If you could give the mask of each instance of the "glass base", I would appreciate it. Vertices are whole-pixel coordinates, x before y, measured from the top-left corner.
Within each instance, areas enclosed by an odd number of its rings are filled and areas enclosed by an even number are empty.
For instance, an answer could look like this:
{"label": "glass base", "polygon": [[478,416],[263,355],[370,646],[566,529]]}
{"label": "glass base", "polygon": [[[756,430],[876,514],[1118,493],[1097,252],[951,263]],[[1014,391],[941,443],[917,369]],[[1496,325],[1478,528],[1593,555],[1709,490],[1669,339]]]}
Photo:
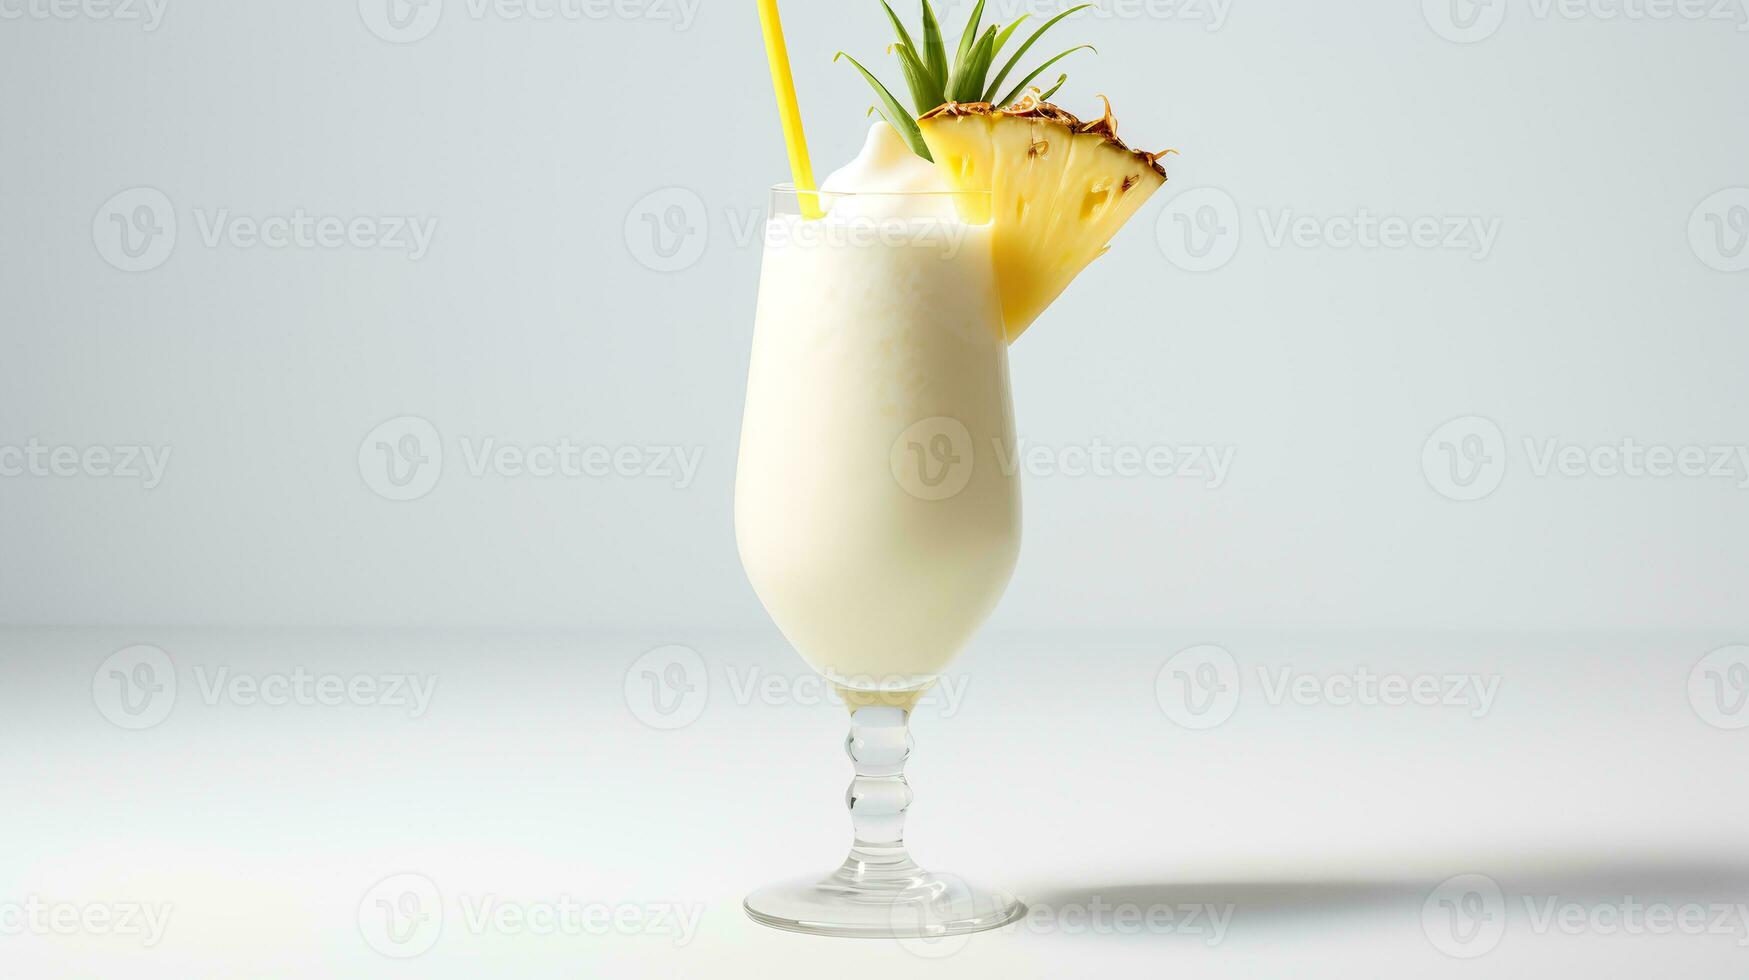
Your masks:
{"label": "glass base", "polygon": [[766,886],[748,895],[743,906],[754,921],[783,930],[823,936],[867,938],[926,938],[959,935],[997,928],[1018,921],[1028,912],[1025,905],[1006,891],[972,886],[953,875],[918,871],[904,878],[873,881],[842,870],[823,879],[805,878]]}

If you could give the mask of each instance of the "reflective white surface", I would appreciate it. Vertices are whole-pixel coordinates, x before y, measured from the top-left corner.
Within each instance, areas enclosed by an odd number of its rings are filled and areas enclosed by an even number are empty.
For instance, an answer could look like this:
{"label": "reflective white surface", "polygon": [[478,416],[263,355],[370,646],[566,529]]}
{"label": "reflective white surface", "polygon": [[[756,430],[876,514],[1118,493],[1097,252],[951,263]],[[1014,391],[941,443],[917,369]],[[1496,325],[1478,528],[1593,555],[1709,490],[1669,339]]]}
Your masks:
{"label": "reflective white surface", "polygon": [[[776,932],[747,921],[739,902],[750,884],[827,865],[843,855],[845,759],[828,751],[846,724],[796,657],[768,635],[273,632],[124,629],[0,633],[0,776],[10,804],[0,810],[0,902],[172,903],[161,942],[99,934],[0,934],[9,973],[179,978],[214,971],[380,977],[410,952],[421,976],[477,977],[483,967],[530,976],[889,976],[896,972],[991,977],[1024,972],[1477,976],[1735,976],[1749,935],[1738,916],[1702,935],[1602,933],[1611,916],[1635,905],[1702,910],[1749,894],[1743,756],[1749,711],[1689,695],[1690,676],[1731,637],[1705,634],[1445,636],[1205,632],[982,635],[912,722],[919,749],[907,772],[918,791],[907,840],[921,862],[950,856],[956,871],[1009,884],[1034,910],[1020,925],[941,943],[830,940]],[[150,643],[175,665],[174,697],[154,727],[128,730],[109,717],[133,717],[105,692],[115,653]],[[1185,715],[1178,679],[1200,662],[1237,687],[1202,698],[1203,715]],[[1419,678],[1441,678],[1432,704],[1333,703],[1399,689],[1412,701]],[[1479,913],[1455,947],[1446,900]],[[154,703],[135,686],[131,707]]]}

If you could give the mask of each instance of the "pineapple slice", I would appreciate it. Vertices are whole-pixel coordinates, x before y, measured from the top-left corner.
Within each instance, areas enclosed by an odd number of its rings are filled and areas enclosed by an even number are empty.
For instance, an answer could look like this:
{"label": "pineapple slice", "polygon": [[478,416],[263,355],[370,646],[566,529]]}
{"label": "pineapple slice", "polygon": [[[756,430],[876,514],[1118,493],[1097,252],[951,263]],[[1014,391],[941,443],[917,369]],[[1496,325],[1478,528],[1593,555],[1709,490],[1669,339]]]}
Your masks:
{"label": "pineapple slice", "polygon": [[1103,119],[1085,124],[1059,107],[1029,96],[1003,109],[987,103],[948,103],[921,117],[918,126],[942,175],[955,190],[990,192],[964,198],[960,216],[969,223],[989,223],[1006,328],[1012,343],[1088,264],[1104,252],[1113,235],[1167,179],[1156,155],[1131,150],[1117,139],[1108,101]]}

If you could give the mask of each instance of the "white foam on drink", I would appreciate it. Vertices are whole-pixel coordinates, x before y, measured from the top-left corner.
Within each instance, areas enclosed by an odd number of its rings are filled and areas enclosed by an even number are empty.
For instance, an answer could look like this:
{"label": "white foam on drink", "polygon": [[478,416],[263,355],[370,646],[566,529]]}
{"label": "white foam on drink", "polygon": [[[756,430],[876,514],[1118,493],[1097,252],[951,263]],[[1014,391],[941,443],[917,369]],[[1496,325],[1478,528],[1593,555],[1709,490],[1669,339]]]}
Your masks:
{"label": "white foam on drink", "polygon": [[922,218],[957,219],[949,187],[933,164],[917,156],[894,129],[883,121],[876,121],[870,128],[864,144],[857,156],[828,176],[821,186],[823,206],[829,217]]}

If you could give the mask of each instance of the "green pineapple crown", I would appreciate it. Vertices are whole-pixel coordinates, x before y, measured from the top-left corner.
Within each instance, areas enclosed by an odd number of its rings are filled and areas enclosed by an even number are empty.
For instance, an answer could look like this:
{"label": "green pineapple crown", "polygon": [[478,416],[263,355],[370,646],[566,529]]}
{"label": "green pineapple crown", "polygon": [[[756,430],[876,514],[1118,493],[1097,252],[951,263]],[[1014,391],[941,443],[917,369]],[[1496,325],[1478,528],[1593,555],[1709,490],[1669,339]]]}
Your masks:
{"label": "green pineapple crown", "polygon": [[[898,59],[915,107],[915,115],[896,98],[883,83],[846,52],[840,51],[833,59],[844,58],[867,80],[881,101],[874,110],[903,137],[914,153],[926,160],[932,160],[916,118],[947,102],[984,102],[1000,105],[1011,104],[1040,74],[1065,57],[1090,45],[1079,45],[1052,56],[996,99],[997,94],[1028,49],[1056,23],[1094,4],[1082,3],[1052,17],[1029,36],[1006,62],[992,81],[987,78],[995,60],[1015,31],[1027,17],[1025,13],[1005,27],[993,24],[984,29],[981,21],[985,0],[977,0],[962,34],[954,61],[950,69],[939,24],[929,0],[921,0],[923,44],[921,50],[886,0],[880,0],[898,39],[889,49]],[[1038,98],[1045,101],[1063,85],[1068,75],[1063,74]]]}

